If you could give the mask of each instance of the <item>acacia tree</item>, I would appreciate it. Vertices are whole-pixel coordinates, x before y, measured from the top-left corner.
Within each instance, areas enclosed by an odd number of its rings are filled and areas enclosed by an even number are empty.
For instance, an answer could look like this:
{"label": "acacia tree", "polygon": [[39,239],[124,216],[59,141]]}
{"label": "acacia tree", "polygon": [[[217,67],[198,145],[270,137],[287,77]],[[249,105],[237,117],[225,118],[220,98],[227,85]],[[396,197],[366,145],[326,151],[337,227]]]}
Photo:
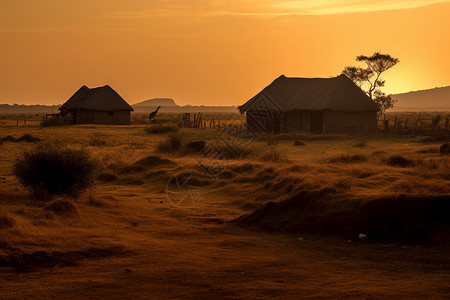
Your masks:
{"label": "acacia tree", "polygon": [[396,102],[391,96],[386,94],[379,89],[385,85],[385,81],[381,79],[381,74],[396,65],[399,61],[399,59],[393,57],[388,54],[383,54],[379,52],[375,52],[372,56],[367,56],[363,55],[357,56],[356,60],[362,62],[366,63],[367,67],[366,68],[354,66],[349,66],[345,67],[342,73],[349,77],[357,85],[379,106],[378,118],[388,109],[393,107]]}

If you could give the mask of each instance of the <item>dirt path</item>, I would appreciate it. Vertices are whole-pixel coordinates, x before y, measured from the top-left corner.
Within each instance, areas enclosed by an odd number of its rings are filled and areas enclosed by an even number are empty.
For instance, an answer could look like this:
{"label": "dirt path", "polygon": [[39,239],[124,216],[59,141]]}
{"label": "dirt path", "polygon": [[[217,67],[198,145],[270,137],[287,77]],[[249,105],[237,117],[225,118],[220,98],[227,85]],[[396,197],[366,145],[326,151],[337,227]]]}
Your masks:
{"label": "dirt path", "polygon": [[[227,204],[231,200],[208,193],[203,195],[203,200],[191,209],[178,209],[172,206],[163,193],[149,194],[122,189],[109,192],[116,195],[115,202],[101,209],[94,209],[86,203],[79,203],[80,214],[88,219],[95,219],[96,231],[101,238],[125,246],[127,254],[99,259],[85,259],[72,266],[58,266],[27,273],[16,273],[5,269],[0,271],[0,298],[12,299],[39,298],[186,298],[196,299],[207,298],[243,299],[267,297],[292,298],[445,298],[450,292],[450,254],[447,248],[374,243],[370,242],[349,242],[339,237],[328,237],[264,233],[240,228],[219,221],[233,218],[241,212]],[[108,193],[108,187],[102,187],[98,194]]]}

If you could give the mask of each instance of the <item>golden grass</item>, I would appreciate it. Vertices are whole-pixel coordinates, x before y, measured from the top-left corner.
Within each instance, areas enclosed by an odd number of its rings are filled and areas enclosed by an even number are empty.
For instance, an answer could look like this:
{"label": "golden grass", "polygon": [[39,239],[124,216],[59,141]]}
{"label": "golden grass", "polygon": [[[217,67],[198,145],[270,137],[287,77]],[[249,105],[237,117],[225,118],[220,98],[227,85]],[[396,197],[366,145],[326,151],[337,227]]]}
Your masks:
{"label": "golden grass", "polygon": [[[57,142],[72,148],[85,148],[101,162],[102,171],[95,192],[83,196],[74,203],[76,213],[67,217],[50,209],[50,200],[37,201],[21,188],[11,174],[12,161],[20,152],[33,147],[32,143],[5,143],[0,146],[0,256],[18,252],[31,253],[42,250],[63,252],[120,246],[138,252],[137,257],[127,260],[139,270],[140,259],[149,251],[162,262],[154,261],[161,268],[168,268],[186,260],[206,259],[189,252],[191,246],[202,253],[213,253],[220,256],[226,243],[247,243],[260,238],[265,242],[273,237],[245,233],[243,237],[228,232],[220,237],[226,240],[218,247],[209,245],[223,229],[205,222],[205,218],[231,220],[269,201],[282,200],[303,190],[335,189],[339,193],[349,193],[356,197],[414,194],[433,195],[450,193],[449,176],[450,172],[449,157],[428,149],[436,149],[440,143],[420,144],[418,138],[382,136],[333,136],[281,135],[276,141],[276,147],[284,159],[260,159],[265,150],[271,151],[264,136],[248,146],[252,154],[241,158],[223,160],[191,154],[183,156],[155,153],[156,146],[166,138],[167,134],[146,134],[144,130],[147,125],[115,126],[80,125],[61,128],[19,127],[2,127],[2,135],[22,136],[27,133],[44,141]],[[167,197],[166,190],[169,180],[176,175],[181,179],[191,178],[189,182],[201,189],[201,197],[193,208],[177,209]],[[217,129],[182,129],[178,132],[188,140],[217,141]],[[415,165],[404,167],[390,166],[385,161],[392,155],[399,155],[414,161]],[[137,162],[154,155],[172,162],[138,168]],[[337,162],[329,163],[333,158],[361,155],[365,160],[348,163]],[[189,241],[182,250],[188,257],[179,258],[172,253],[185,240]],[[294,147],[294,140],[305,141],[306,147]],[[238,258],[230,255],[227,268]],[[354,146],[364,139],[364,146]],[[209,240],[201,239],[206,233]],[[56,197],[53,201],[64,200]]]}
{"label": "golden grass", "polygon": [[[277,136],[277,152],[275,162],[261,161],[260,157],[265,151],[270,152],[273,147],[267,147],[267,139],[263,138],[250,144],[249,149],[256,154],[225,162],[193,155],[180,157],[168,155],[177,165],[132,175],[135,183],[143,181],[146,188],[153,188],[152,180],[162,183],[151,174],[162,170],[163,180],[182,171],[189,171],[203,164],[210,166],[218,165],[237,168],[241,166],[272,166],[276,171],[264,177],[257,172],[262,167],[252,167],[250,171],[237,172],[233,178],[218,178],[218,182],[223,181],[228,186],[224,190],[236,191],[240,194],[263,193],[268,194],[267,198],[281,198],[300,189],[318,189],[330,187],[348,191],[356,195],[383,195],[391,193],[417,193],[426,194],[449,193],[450,189],[448,184],[449,164],[448,157],[431,150],[439,147],[439,143],[425,145],[418,143],[418,138],[381,136],[364,137],[358,136],[311,136],[294,134]],[[105,174],[110,174],[110,178],[118,177],[118,183],[133,182],[132,178],[126,178],[122,181],[122,175],[115,173],[114,169],[131,165],[140,159],[155,154],[156,145],[166,138],[165,134],[148,134],[144,133],[145,125],[119,126],[104,126],[82,125],[62,128],[18,127],[2,127],[3,135],[21,136],[27,133],[46,141],[55,142],[75,148],[85,148],[101,161]],[[21,150],[28,149],[33,145],[26,143],[6,143],[1,145],[0,170],[7,181],[12,182],[13,178],[9,175],[12,161]],[[179,133],[189,140],[215,141],[218,137],[215,129],[182,129]],[[421,162],[413,166],[400,168],[386,164],[386,160],[392,155],[400,155],[408,159]],[[267,178],[273,185],[287,177],[299,183],[290,183],[278,190],[271,188],[267,190],[260,188],[268,182],[258,182],[258,178]],[[337,157],[351,157],[356,155],[365,158],[365,161],[358,161],[351,163],[328,163]],[[102,185],[113,185],[115,189],[121,189],[122,184],[118,185],[108,182],[107,178],[99,183]],[[306,147],[294,147],[294,140],[305,141]],[[255,201],[251,199],[244,198],[241,206]],[[355,147],[361,140],[365,140],[365,147]],[[12,183],[5,191],[14,190],[17,185]],[[282,188],[292,191],[287,194]],[[159,190],[163,190],[165,186],[161,185]]]}

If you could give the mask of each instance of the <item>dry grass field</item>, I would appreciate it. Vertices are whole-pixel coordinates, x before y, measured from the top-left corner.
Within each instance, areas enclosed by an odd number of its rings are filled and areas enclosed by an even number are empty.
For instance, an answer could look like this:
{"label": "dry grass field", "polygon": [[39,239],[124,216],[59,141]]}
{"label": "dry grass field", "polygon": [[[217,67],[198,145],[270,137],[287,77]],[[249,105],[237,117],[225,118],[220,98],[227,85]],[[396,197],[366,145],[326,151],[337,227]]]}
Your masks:
{"label": "dry grass field", "polygon": [[[282,134],[274,137],[242,135],[238,138],[214,129],[183,128],[159,134],[157,126],[173,126],[177,116],[161,115],[157,124],[144,124],[144,117],[136,115],[132,126],[103,126],[85,125],[54,127],[16,127],[6,122],[0,126],[0,138],[10,135],[17,139],[27,133],[41,142],[0,142],[0,298],[12,299],[35,298],[202,298],[243,299],[269,297],[292,298],[446,298],[450,292],[449,210],[450,184],[450,157],[439,153],[440,141],[420,142],[418,136],[372,135],[316,135]],[[13,163],[20,154],[40,143],[58,143],[74,149],[86,149],[100,164],[95,187],[76,199],[44,196],[37,199],[19,185],[12,173]],[[237,122],[243,116],[215,115],[225,123]],[[205,148],[191,143],[205,141]],[[359,233],[367,235],[367,239],[358,239]],[[301,141],[305,146],[294,146],[295,141]],[[227,154],[224,160],[217,152]]]}

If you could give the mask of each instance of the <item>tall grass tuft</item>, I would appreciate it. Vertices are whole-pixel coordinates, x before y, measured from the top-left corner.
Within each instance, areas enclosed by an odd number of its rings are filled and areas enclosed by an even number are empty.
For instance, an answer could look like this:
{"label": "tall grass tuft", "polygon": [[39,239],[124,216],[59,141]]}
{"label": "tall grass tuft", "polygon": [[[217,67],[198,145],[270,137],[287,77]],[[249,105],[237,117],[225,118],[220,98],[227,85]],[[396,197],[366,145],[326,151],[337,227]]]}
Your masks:
{"label": "tall grass tuft", "polygon": [[184,142],[182,136],[176,133],[172,133],[165,139],[157,144],[156,149],[157,152],[162,153],[174,153],[179,152],[182,148],[184,144]]}
{"label": "tall grass tuft", "polygon": [[285,152],[279,147],[275,145],[270,145],[261,155],[261,160],[267,162],[275,162],[288,161],[287,156]]}

